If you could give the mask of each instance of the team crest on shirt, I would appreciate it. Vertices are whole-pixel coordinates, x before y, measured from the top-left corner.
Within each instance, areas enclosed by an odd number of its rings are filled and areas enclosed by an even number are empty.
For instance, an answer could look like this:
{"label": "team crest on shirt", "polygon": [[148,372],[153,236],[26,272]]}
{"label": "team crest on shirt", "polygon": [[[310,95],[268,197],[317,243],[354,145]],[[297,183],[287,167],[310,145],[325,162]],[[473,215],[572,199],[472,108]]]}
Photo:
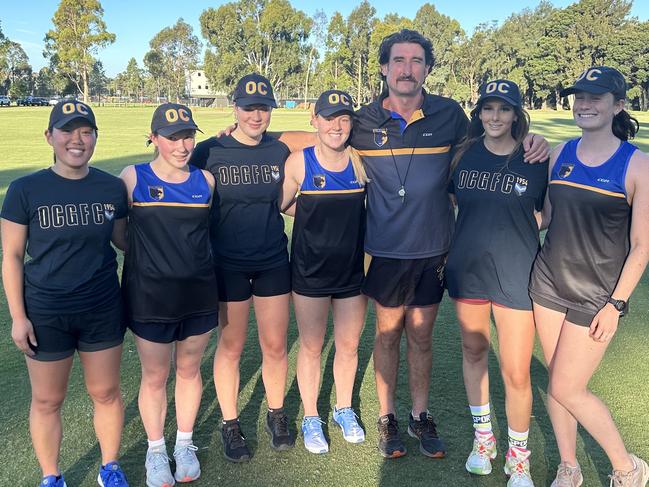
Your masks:
{"label": "team crest on shirt", "polygon": [[159,201],[163,199],[164,197],[164,187],[160,186],[148,186],[149,194],[152,199]]}
{"label": "team crest on shirt", "polygon": [[114,217],[115,212],[115,208],[113,204],[109,203],[105,203],[104,206],[104,214],[105,218],[109,221],[112,221]]}
{"label": "team crest on shirt", "polygon": [[522,196],[526,191],[528,186],[528,181],[524,178],[518,177],[514,186],[514,190],[518,196]]}
{"label": "team crest on shirt", "polygon": [[313,183],[316,188],[321,189],[325,187],[326,183],[326,175],[322,174],[316,174],[314,175],[313,176]]}
{"label": "team crest on shirt", "polygon": [[373,139],[376,146],[381,147],[387,142],[388,138],[388,132],[386,128],[376,128],[378,129],[373,129]]}
{"label": "team crest on shirt", "polygon": [[280,177],[280,175],[279,166],[275,165],[272,165],[271,168],[271,176],[276,182],[279,181]]}
{"label": "team crest on shirt", "polygon": [[565,163],[561,165],[561,166],[558,173],[559,177],[563,179],[567,178],[571,173],[573,171],[574,165],[575,164],[569,163]]}

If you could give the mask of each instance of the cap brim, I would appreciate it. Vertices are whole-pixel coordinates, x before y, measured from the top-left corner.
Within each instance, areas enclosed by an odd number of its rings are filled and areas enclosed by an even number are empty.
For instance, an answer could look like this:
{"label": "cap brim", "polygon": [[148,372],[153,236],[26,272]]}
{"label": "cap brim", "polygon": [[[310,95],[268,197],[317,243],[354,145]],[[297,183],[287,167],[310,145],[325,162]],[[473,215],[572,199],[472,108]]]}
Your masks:
{"label": "cap brim", "polygon": [[180,124],[175,124],[171,126],[167,126],[159,128],[156,133],[165,137],[169,136],[181,131],[186,130],[195,130],[199,132],[203,133],[198,127],[197,125],[189,123],[178,123]]}
{"label": "cap brim", "polygon": [[579,92],[585,92],[595,94],[603,94],[611,91],[611,87],[604,87],[588,83],[588,85],[575,85],[564,89],[559,92],[560,97],[565,97],[572,94]]}
{"label": "cap brim", "polygon": [[237,106],[241,107],[255,105],[262,105],[269,106],[273,108],[277,108],[277,104],[276,104],[275,100],[267,97],[246,97],[240,98],[234,100]]}
{"label": "cap brim", "polygon": [[62,128],[69,123],[75,120],[80,119],[85,120],[93,129],[98,130],[98,128],[94,122],[90,118],[77,114],[75,114],[68,117],[62,118],[52,125],[53,128],[61,129]]}
{"label": "cap brim", "polygon": [[490,93],[490,94],[480,97],[479,102],[482,102],[487,99],[492,98],[496,98],[501,99],[505,101],[509,104],[516,107],[520,106],[521,104],[520,100],[516,100],[503,94],[495,93]]}
{"label": "cap brim", "polygon": [[353,116],[355,112],[352,108],[330,107],[321,109],[320,111],[315,112],[315,114],[325,117],[335,116],[334,115],[347,113]]}

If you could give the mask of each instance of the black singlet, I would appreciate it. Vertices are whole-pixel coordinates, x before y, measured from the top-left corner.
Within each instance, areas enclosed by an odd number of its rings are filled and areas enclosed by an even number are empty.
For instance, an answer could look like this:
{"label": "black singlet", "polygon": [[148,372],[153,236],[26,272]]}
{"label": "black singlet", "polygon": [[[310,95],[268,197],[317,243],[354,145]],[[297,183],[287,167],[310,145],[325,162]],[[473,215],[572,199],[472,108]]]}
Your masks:
{"label": "black singlet", "polygon": [[199,143],[193,153],[190,163],[198,167],[210,170],[216,179],[215,201],[212,206],[211,238],[213,253],[218,266],[231,270],[254,271],[269,269],[288,264],[287,238],[284,232],[284,221],[280,213],[278,202],[284,177],[284,164],[290,152],[285,144],[265,134],[257,146],[249,146],[239,142],[231,136],[213,137]]}
{"label": "black singlet", "polygon": [[133,202],[129,216],[128,237],[129,242],[125,258],[122,283],[129,317],[137,322],[173,322],[192,317],[215,313],[218,309],[218,296],[216,280],[210,249],[208,232],[210,189],[204,175],[200,169],[192,167],[187,180],[181,183],[171,183],[161,180],[153,171],[149,163],[135,165],[137,182],[132,194]]}
{"label": "black singlet", "polygon": [[335,294],[358,290],[362,284],[364,256],[363,247],[365,223],[365,189],[357,181],[350,161],[345,170],[338,172],[329,171],[322,167],[315,156],[314,147],[304,148],[305,175],[297,202],[292,236],[291,255],[292,281],[294,292],[307,294],[315,292],[326,294]]}

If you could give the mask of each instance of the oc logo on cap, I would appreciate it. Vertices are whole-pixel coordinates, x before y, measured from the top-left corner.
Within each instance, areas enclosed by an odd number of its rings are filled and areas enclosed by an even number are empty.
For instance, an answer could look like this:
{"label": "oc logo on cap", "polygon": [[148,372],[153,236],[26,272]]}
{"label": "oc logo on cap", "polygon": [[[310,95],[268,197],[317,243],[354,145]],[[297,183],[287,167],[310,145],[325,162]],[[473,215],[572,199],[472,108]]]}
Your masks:
{"label": "oc logo on cap", "polygon": [[68,115],[76,112],[84,115],[88,115],[88,111],[85,105],[79,103],[71,102],[67,102],[62,105],[61,109],[62,113]]}
{"label": "oc logo on cap", "polygon": [[165,111],[165,117],[168,123],[173,123],[179,120],[186,122],[190,122],[190,117],[188,112],[183,108],[171,108]]}
{"label": "oc logo on cap", "polygon": [[576,81],[577,82],[582,80],[585,79],[589,81],[595,81],[599,78],[602,73],[601,69],[595,68],[590,68],[585,70],[579,75],[579,76]]}
{"label": "oc logo on cap", "polygon": [[341,104],[348,106],[352,105],[351,104],[351,101],[347,95],[343,93],[340,93],[334,92],[329,94],[328,98],[328,102],[332,105],[336,105]]}
{"label": "oc logo on cap", "polygon": [[485,92],[487,94],[491,94],[497,91],[498,93],[506,94],[510,92],[510,85],[506,82],[492,82],[486,85]]}
{"label": "oc logo on cap", "polygon": [[266,83],[262,81],[255,82],[251,80],[246,83],[245,88],[246,94],[253,95],[258,93],[262,95],[268,95],[268,87]]}

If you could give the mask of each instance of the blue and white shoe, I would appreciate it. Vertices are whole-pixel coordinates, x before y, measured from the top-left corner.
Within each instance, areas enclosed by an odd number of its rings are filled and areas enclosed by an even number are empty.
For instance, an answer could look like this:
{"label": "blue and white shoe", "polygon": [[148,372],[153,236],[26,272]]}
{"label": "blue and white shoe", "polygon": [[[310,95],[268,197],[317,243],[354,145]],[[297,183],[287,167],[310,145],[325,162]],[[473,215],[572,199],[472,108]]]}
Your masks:
{"label": "blue and white shoe", "polygon": [[334,406],[333,415],[333,420],[341,429],[345,440],[352,443],[359,443],[365,441],[365,433],[364,431],[358,422],[356,413],[354,411],[351,407],[347,407],[338,409]]}
{"label": "blue and white shoe", "polygon": [[327,453],[329,450],[329,446],[322,429],[322,425],[324,422],[317,416],[304,416],[301,427],[304,439],[305,448],[311,453],[320,454]]}
{"label": "blue and white shoe", "polygon": [[98,484],[102,487],[129,487],[129,486],[124,473],[117,462],[110,462],[104,466],[100,467],[99,474],[97,480]]}
{"label": "blue and white shoe", "polygon": [[39,486],[40,487],[67,487],[64,479],[62,475],[57,479],[57,477],[53,475],[43,477]]}
{"label": "blue and white shoe", "polygon": [[147,451],[145,463],[146,475],[146,487],[171,487],[175,485],[175,479],[171,472],[169,464],[169,458],[164,447],[158,447],[154,448],[149,448]]}

